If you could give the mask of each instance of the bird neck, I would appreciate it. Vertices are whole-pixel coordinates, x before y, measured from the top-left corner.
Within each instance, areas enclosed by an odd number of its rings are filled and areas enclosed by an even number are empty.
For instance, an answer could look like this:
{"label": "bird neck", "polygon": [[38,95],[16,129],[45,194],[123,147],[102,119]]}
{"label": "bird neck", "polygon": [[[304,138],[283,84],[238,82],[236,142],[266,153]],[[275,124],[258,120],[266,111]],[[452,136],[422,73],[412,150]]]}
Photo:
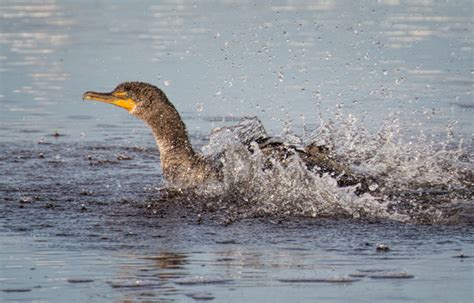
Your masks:
{"label": "bird neck", "polygon": [[152,130],[160,152],[160,157],[161,165],[166,180],[174,185],[181,186],[188,186],[197,182],[204,181],[208,176],[210,169],[207,162],[204,161],[201,156],[195,153],[189,140],[185,125],[180,116],[174,107],[170,107],[162,108],[152,113],[147,120]]}
{"label": "bird neck", "polygon": [[196,155],[189,141],[186,128],[177,111],[173,108],[168,108],[165,110],[158,110],[152,113],[147,121],[152,130],[160,152],[160,156],[163,168],[177,162],[181,164],[185,164],[191,161]]}

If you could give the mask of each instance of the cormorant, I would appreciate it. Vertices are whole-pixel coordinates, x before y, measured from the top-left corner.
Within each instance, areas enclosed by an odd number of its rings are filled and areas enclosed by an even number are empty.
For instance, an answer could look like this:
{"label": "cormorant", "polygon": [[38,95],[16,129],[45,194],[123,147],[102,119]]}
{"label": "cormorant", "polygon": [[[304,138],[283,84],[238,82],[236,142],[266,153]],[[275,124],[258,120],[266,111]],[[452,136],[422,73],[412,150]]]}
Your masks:
{"label": "cormorant", "polygon": [[[165,179],[173,185],[181,188],[192,187],[207,181],[220,181],[223,177],[218,164],[195,152],[188,138],[186,127],[178,112],[162,90],[150,84],[141,82],[126,82],[119,84],[111,93],[102,93],[89,91],[83,94],[83,99],[100,101],[124,108],[131,114],[147,123],[151,128],[159,148],[161,164]],[[359,184],[355,193],[359,194],[368,191],[366,181],[355,175],[347,168],[332,159],[327,148],[312,144],[304,148],[299,148],[276,141],[268,137],[261,136],[253,139],[258,145],[263,154],[268,157],[273,157],[283,162],[293,155],[298,155],[305,164],[307,168],[320,174],[328,173],[336,178],[339,186],[353,186]],[[252,147],[248,145],[249,151],[253,152]]]}

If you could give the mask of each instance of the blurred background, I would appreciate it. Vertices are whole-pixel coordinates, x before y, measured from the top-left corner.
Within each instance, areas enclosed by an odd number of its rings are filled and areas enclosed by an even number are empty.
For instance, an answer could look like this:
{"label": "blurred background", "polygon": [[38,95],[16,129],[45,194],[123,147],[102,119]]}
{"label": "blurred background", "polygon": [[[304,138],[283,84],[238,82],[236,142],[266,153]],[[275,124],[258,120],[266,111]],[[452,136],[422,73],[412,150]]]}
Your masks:
{"label": "blurred background", "polygon": [[67,140],[83,140],[110,139],[119,134],[128,141],[142,131],[148,133],[147,128],[122,110],[102,104],[82,101],[82,93],[88,90],[111,91],[119,82],[133,80],[149,82],[163,89],[182,114],[191,134],[196,137],[204,136],[213,128],[247,115],[258,115],[271,133],[276,135],[289,130],[299,135],[319,122],[341,112],[363,119],[368,126],[377,129],[391,116],[396,116],[409,133],[413,126],[434,134],[445,134],[447,125],[455,125],[456,134],[472,136],[473,30],[471,1],[395,0],[363,1],[172,1],[3,1],[0,6],[0,141],[36,140],[54,132],[66,135]]}

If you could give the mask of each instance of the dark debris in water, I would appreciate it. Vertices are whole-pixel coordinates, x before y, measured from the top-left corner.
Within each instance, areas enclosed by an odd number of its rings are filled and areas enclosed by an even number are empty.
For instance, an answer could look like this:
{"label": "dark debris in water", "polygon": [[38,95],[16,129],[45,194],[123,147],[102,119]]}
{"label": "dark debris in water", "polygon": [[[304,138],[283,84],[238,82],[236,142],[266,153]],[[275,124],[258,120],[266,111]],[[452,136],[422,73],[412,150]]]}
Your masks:
{"label": "dark debris in water", "polygon": [[119,154],[116,156],[117,160],[121,161],[128,160],[132,160],[133,158],[125,154]]}
{"label": "dark debris in water", "polygon": [[93,279],[83,278],[69,278],[68,277],[67,282],[75,284],[78,283],[90,283],[94,281]]}
{"label": "dark debris in water", "polygon": [[380,243],[382,244],[377,244],[376,249],[377,252],[386,252],[390,251],[390,247],[386,244]]}
{"label": "dark debris in water", "polygon": [[367,274],[363,273],[352,273],[348,274],[349,277],[356,278],[362,278],[367,277]]}
{"label": "dark debris in water", "polygon": [[209,301],[214,299],[215,298],[211,293],[205,292],[201,292],[197,293],[193,293],[187,294],[187,296],[197,301]]}
{"label": "dark debris in water", "polygon": [[6,293],[19,293],[30,292],[33,290],[30,288],[4,288],[6,289],[2,289],[0,290]]}
{"label": "dark debris in water", "polygon": [[101,166],[109,164],[117,164],[118,162],[114,160],[104,159],[89,159],[89,165],[94,166]]}
{"label": "dark debris in water", "polygon": [[66,135],[60,133],[56,130],[53,134],[50,135],[53,137],[58,138]]}
{"label": "dark debris in water", "polygon": [[462,259],[471,258],[471,256],[467,255],[466,255],[462,252],[459,254],[452,257],[454,258],[458,258]]}
{"label": "dark debris in water", "polygon": [[242,244],[234,240],[223,240],[221,241],[216,241],[217,244],[229,245],[229,244],[233,245],[231,244]]}
{"label": "dark debris in water", "polygon": [[381,273],[377,273],[369,275],[368,276],[369,278],[376,279],[409,279],[414,278],[414,275],[404,272],[385,272],[387,273],[382,272]]}

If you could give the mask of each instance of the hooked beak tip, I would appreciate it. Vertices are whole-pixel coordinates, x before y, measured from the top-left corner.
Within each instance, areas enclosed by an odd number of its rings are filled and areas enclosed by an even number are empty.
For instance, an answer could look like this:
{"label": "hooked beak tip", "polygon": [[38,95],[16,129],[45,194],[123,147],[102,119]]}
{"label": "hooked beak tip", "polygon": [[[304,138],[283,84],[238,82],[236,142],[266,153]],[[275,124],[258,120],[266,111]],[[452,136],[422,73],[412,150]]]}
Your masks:
{"label": "hooked beak tip", "polygon": [[90,97],[89,95],[91,93],[88,91],[84,93],[83,92],[82,99],[84,101],[91,98]]}

